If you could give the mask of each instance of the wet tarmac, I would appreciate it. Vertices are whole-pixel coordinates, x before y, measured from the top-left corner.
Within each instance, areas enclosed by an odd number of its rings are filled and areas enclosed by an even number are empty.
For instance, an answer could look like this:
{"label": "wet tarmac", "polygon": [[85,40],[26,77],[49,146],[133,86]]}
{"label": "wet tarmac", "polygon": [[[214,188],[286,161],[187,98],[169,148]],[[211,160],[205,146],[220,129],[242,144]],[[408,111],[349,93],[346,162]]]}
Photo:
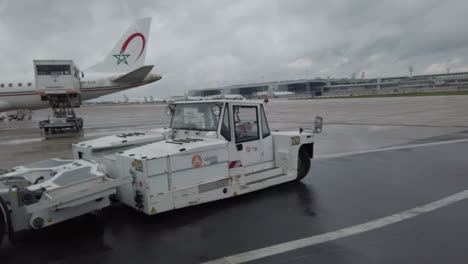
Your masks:
{"label": "wet tarmac", "polygon": [[[118,205],[106,209],[98,216],[88,215],[39,231],[20,234],[14,244],[4,242],[0,249],[0,263],[200,263],[286,242],[330,232],[388,216],[438,200],[468,188],[468,142],[462,142],[406,148],[329,158],[319,158],[329,154],[461,139],[468,139],[468,96],[389,98],[300,101],[272,100],[267,107],[271,127],[275,130],[296,129],[300,127],[311,127],[315,115],[321,115],[325,118],[324,133],[316,138],[316,156],[309,174],[303,181],[290,183],[234,198],[152,216],[140,214],[127,207]],[[252,263],[465,263],[468,257],[466,249],[468,228],[468,201],[463,200],[432,212],[374,230],[320,244],[254,260]],[[122,131],[166,126],[169,120],[163,113],[164,105],[132,105],[128,106],[99,106],[85,107],[79,110],[85,119],[85,137],[40,140],[36,122],[47,115],[47,110],[39,110],[31,121],[0,123],[0,167],[6,168],[51,157],[69,158],[70,143]]]}

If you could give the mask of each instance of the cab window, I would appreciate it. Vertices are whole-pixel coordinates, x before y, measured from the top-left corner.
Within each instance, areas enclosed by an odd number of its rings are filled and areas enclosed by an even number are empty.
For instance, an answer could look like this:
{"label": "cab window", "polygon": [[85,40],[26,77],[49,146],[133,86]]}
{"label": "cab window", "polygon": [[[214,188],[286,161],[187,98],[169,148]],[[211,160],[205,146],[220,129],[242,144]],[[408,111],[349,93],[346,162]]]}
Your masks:
{"label": "cab window", "polygon": [[235,135],[236,143],[239,143],[251,141],[259,139],[258,118],[257,106],[234,106],[233,109],[234,117]]}
{"label": "cab window", "polygon": [[265,113],[263,105],[261,105],[261,112],[262,130],[262,138],[266,138],[267,137],[271,134],[270,131],[269,127]]}
{"label": "cab window", "polygon": [[221,131],[221,135],[226,139],[229,141],[231,141],[231,137],[230,122],[229,112],[228,108],[228,104],[226,104],[225,107],[222,124]]}
{"label": "cab window", "polygon": [[215,115],[213,109],[216,103],[190,103],[186,104],[177,104],[175,107],[171,122],[171,128],[178,129],[196,130],[209,131],[216,131],[218,127],[219,116]]}

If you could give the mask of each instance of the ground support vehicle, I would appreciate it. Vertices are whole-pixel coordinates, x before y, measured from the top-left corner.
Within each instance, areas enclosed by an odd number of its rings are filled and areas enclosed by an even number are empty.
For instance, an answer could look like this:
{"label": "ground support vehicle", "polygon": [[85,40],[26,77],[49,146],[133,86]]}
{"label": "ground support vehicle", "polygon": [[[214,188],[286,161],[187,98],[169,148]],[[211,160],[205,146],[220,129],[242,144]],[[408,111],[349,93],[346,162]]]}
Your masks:
{"label": "ground support vehicle", "polygon": [[34,60],[35,79],[38,93],[43,101],[47,101],[52,110],[52,116],[45,120],[39,122],[39,128],[44,139],[54,135],[68,133],[68,134],[82,131],[83,125],[83,119],[76,116],[74,108],[81,106],[81,94],[80,69],[70,60]]}
{"label": "ground support vehicle", "polygon": [[117,201],[149,215],[189,206],[236,196],[305,177],[309,171],[314,148],[314,134],[321,132],[322,118],[317,116],[314,129],[300,129],[284,132],[272,132],[269,127],[263,103],[259,102],[216,100],[218,101],[179,102],[169,105],[166,112],[172,117],[170,127],[141,132],[125,133],[82,142],[73,146],[74,160],[53,159],[0,171],[0,233],[6,230],[11,233],[22,230],[43,228],[77,216],[99,210]]}
{"label": "ground support vehicle", "polygon": [[[27,109],[19,109],[14,113],[7,115],[9,121],[15,120],[19,121],[23,121],[26,117],[29,120],[31,120],[32,116],[32,111]],[[0,121],[1,121],[6,117],[0,117]]]}

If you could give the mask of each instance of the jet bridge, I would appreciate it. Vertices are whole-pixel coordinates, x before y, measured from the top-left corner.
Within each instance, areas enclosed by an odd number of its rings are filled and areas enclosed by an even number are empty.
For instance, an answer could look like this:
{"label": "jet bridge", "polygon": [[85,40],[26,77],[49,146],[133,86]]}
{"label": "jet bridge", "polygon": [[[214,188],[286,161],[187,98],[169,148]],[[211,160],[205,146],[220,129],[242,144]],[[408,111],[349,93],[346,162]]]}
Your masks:
{"label": "jet bridge", "polygon": [[62,134],[65,132],[80,132],[83,127],[83,120],[75,115],[74,108],[81,106],[81,92],[80,71],[78,67],[74,64],[72,60],[34,60],[34,66],[36,86],[37,92],[41,95],[41,99],[48,102],[53,111],[53,115],[47,120],[43,120],[38,124],[45,137],[55,134]]}

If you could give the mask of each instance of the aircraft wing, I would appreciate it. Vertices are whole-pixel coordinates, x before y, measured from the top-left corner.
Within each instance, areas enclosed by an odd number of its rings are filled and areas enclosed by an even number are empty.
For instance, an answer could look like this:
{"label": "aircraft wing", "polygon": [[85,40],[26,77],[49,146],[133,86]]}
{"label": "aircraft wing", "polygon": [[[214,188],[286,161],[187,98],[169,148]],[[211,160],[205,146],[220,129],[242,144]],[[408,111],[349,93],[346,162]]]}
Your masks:
{"label": "aircraft wing", "polygon": [[145,79],[146,77],[150,72],[154,66],[155,65],[146,65],[148,66],[143,66],[137,69],[123,75],[112,81],[122,83],[129,83],[141,81]]}

